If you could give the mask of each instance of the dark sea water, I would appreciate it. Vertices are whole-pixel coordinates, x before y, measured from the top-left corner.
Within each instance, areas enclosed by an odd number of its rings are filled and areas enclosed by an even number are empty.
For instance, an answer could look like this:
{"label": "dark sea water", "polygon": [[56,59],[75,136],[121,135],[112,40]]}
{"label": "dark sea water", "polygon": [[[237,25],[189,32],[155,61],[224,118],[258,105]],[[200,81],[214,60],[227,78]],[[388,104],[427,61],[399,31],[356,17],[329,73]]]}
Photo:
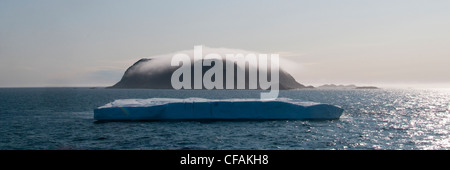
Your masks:
{"label": "dark sea water", "polygon": [[260,91],[220,91],[190,90],[178,91],[174,90],[114,89],[64,88],[0,88],[0,150],[19,149],[108,149],[151,149],[306,149],[450,149],[450,90],[379,89],[373,90],[321,90],[317,89],[305,90],[281,91],[279,96],[337,105],[345,109],[343,116],[338,120],[316,121],[269,120],[265,121],[161,121],[139,122],[97,122],[93,120],[93,109],[117,99],[162,97],[173,98],[201,97],[206,98],[259,98]]}

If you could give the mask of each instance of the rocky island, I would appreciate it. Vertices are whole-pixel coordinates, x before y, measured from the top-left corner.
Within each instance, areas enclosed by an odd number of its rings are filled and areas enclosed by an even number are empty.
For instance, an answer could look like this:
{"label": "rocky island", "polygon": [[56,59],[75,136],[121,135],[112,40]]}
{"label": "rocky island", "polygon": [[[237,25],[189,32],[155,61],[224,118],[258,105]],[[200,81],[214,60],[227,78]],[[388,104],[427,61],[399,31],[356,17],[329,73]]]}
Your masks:
{"label": "rocky island", "polygon": [[[169,62],[160,61],[156,59],[147,58],[143,58],[138,61],[128,68],[125,72],[121,80],[114,85],[108,88],[127,88],[134,89],[132,88],[151,89],[173,89],[171,82],[171,77],[175,70],[179,69],[179,66],[171,66]],[[288,73],[281,68],[280,67],[279,74],[279,89],[282,90],[296,89],[309,88],[314,88],[311,86],[305,86],[299,83]],[[235,65],[235,70],[241,69],[245,69],[245,89],[249,89],[249,78],[248,67],[244,68],[239,67]],[[207,70],[213,66],[202,66],[203,76]],[[234,83],[236,84],[237,71],[234,71],[234,75],[235,79]],[[258,82],[257,89],[261,89]],[[226,84],[225,79],[222,83]],[[226,61],[223,62],[224,66],[227,61]],[[194,76],[191,76],[192,80]],[[224,73],[225,71],[225,65],[224,68]],[[192,61],[192,66],[194,63]],[[270,75],[270,70],[268,74]]]}

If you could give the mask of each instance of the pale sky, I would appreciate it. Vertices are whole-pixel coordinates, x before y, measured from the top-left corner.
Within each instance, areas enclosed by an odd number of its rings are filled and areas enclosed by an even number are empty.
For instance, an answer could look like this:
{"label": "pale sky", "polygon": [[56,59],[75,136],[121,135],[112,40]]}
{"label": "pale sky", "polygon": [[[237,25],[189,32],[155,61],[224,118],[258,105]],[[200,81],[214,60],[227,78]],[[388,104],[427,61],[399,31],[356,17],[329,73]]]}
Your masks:
{"label": "pale sky", "polygon": [[276,53],[298,65],[297,69],[287,69],[297,81],[306,85],[317,85],[329,83],[367,85],[427,85],[433,87],[450,87],[450,0],[294,0],[290,1],[276,0],[271,1],[253,0],[194,1],[178,0],[151,1],[121,0],[0,0],[0,87],[94,86],[109,86],[119,81],[124,71],[139,59],[186,50],[192,50],[195,45],[203,45],[213,48],[239,49],[264,53]]}

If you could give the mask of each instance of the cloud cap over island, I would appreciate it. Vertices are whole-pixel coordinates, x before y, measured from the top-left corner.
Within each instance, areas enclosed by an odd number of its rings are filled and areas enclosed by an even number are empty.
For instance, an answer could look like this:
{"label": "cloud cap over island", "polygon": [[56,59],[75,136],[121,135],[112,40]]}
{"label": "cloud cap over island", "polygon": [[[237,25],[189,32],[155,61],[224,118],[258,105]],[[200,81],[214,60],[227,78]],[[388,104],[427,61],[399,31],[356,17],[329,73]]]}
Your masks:
{"label": "cloud cap over island", "polygon": [[[110,88],[138,88],[161,89],[173,89],[171,82],[171,77],[175,70],[177,70],[180,66],[173,67],[170,63],[171,59],[174,54],[169,54],[165,55],[162,55],[149,58],[145,58],[141,59],[128,68],[120,81]],[[280,59],[279,83],[279,87],[281,90],[306,88],[307,87],[299,83],[288,73],[282,69],[283,65],[292,65],[292,63],[284,59]],[[214,48],[204,47],[203,55],[210,53],[215,53],[221,56],[225,56],[227,54],[241,54],[245,55],[250,54],[258,54],[253,52],[242,50],[223,48]],[[237,89],[237,70],[245,70],[245,89],[249,89],[249,83],[251,79],[249,79],[249,67],[256,67],[259,73],[260,67],[249,64],[246,64],[245,68],[240,67],[234,63],[235,67],[234,76],[235,89]],[[203,62],[201,61],[196,61],[192,59],[193,54],[192,50],[181,51],[187,54],[192,58],[191,66],[193,66],[195,62]],[[202,66],[202,76],[209,69],[214,66]],[[225,66],[229,61],[224,57],[223,59],[223,73],[225,73]],[[257,89],[261,89],[258,80]],[[225,88],[226,81],[224,78],[223,84]],[[193,87],[194,81],[191,81]],[[269,76],[271,71],[268,70]],[[191,75],[192,79],[195,76]],[[192,75],[193,71],[191,71]]]}

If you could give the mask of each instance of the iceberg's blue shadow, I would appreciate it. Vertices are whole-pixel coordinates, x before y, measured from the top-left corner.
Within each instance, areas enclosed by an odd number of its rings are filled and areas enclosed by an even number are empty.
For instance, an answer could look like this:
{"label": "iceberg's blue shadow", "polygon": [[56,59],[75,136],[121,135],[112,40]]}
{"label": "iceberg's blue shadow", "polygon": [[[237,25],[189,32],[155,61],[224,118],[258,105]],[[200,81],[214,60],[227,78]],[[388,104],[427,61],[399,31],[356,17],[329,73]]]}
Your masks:
{"label": "iceberg's blue shadow", "polygon": [[302,102],[297,100],[287,99],[268,100],[250,99],[222,99],[218,100],[198,98],[178,99],[156,98],[150,99],[132,99],[116,100],[94,110],[94,119],[101,121],[125,121],[154,120],[326,120],[339,119],[343,112],[343,109],[337,106],[310,102]]}

